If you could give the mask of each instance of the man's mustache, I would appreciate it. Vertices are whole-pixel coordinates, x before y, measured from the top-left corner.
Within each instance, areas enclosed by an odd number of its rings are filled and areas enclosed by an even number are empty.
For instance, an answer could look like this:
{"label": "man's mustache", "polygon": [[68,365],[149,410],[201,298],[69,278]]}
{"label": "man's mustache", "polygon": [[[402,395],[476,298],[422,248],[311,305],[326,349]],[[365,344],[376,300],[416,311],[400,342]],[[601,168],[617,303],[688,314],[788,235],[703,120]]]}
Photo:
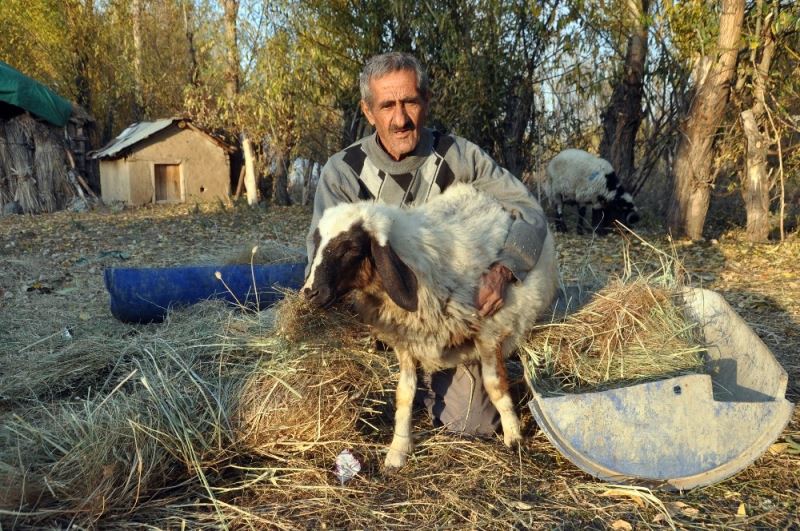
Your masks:
{"label": "man's mustache", "polygon": [[389,125],[389,133],[394,133],[408,130],[413,132],[416,128],[415,124],[410,120],[399,126],[395,125]]}

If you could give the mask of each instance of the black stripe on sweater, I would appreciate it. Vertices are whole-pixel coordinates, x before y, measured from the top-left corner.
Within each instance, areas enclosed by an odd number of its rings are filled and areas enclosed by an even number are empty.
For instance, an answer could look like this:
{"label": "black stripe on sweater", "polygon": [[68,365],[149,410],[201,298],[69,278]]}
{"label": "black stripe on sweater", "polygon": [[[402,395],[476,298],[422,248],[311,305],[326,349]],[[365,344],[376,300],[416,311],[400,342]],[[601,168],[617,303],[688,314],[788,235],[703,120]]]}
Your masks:
{"label": "black stripe on sweater", "polygon": [[395,182],[399,185],[404,192],[408,192],[410,186],[413,180],[414,175],[410,173],[404,173],[402,174],[392,174],[391,176]]}
{"label": "black stripe on sweater", "polygon": [[442,133],[438,131],[433,131],[433,150],[442,157],[444,157],[446,153],[454,143],[454,139],[452,136]]}
{"label": "black stripe on sweater", "polygon": [[345,154],[343,159],[345,163],[349,165],[357,175],[360,175],[363,168],[366,157],[366,153],[362,150],[360,145],[355,145],[345,149]]}
{"label": "black stripe on sweater", "polygon": [[366,186],[363,181],[359,178],[357,180],[359,188],[358,195],[359,200],[374,200],[375,198]]}

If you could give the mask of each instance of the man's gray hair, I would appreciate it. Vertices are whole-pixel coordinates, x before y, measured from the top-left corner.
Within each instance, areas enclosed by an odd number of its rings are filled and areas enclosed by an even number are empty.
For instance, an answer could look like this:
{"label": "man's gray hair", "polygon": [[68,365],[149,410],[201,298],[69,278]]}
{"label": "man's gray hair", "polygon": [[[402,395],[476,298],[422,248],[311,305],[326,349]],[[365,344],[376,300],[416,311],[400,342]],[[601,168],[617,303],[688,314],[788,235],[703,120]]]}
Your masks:
{"label": "man's gray hair", "polygon": [[410,70],[415,72],[417,83],[417,89],[420,95],[426,100],[429,98],[429,82],[427,74],[424,68],[417,58],[408,53],[398,52],[391,52],[374,56],[367,61],[360,76],[360,90],[362,99],[370,105],[372,97],[369,84],[372,79],[381,77],[394,72],[404,70]]}

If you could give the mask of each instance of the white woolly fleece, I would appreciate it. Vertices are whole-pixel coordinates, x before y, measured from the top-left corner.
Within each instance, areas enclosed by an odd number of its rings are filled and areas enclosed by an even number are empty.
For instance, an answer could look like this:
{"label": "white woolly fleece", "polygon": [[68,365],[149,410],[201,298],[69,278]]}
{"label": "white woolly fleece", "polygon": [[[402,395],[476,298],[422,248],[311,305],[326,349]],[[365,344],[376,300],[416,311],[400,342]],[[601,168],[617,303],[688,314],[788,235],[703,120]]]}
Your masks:
{"label": "white woolly fleece", "polygon": [[554,296],[559,281],[553,237],[548,234],[538,263],[525,279],[509,286],[505,305],[489,319],[480,318],[475,307],[475,298],[482,274],[498,259],[512,223],[511,215],[495,200],[466,184],[454,184],[443,193],[420,207],[409,209],[370,203],[343,204],[326,210],[318,226],[321,239],[308,282],[312,282],[314,271],[321,261],[328,242],[360,221],[366,230],[381,243],[388,242],[400,258],[418,277],[418,312],[406,312],[386,299],[380,308],[361,308],[360,312],[388,344],[404,348],[428,370],[457,365],[477,356],[475,350],[444,352],[453,337],[462,336],[489,343],[505,338],[504,349],[510,348],[548,307]]}
{"label": "white woolly fleece", "polygon": [[557,205],[567,201],[574,201],[580,204],[590,204],[595,207],[599,207],[597,199],[599,195],[611,200],[615,196],[616,189],[609,190],[605,176],[614,171],[612,165],[606,160],[579,149],[567,149],[555,156],[548,164],[546,169],[547,177],[543,185],[549,200]]}

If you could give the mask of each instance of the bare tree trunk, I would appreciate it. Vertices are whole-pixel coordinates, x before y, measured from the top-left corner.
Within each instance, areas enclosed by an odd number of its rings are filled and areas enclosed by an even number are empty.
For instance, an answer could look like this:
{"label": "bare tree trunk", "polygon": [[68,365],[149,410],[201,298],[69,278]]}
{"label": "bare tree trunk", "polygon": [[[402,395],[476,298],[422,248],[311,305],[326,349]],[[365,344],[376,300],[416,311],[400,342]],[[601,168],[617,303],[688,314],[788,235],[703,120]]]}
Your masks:
{"label": "bare tree trunk", "polygon": [[188,48],[188,52],[190,65],[189,82],[192,86],[199,86],[199,66],[195,41],[194,19],[192,3],[188,0],[183,0],[182,5],[184,18],[185,32]]}
{"label": "bare tree trunk", "polygon": [[370,126],[368,121],[364,117],[360,110],[359,105],[342,107],[344,111],[342,142],[341,148],[343,149],[364,136]]}
{"label": "bare tree trunk", "polygon": [[[745,171],[742,176],[741,187],[747,216],[746,233],[747,240],[753,242],[762,242],[768,239],[770,230],[769,209],[769,193],[772,185],[767,168],[767,151],[771,143],[769,136],[760,126],[766,126],[764,116],[767,110],[765,97],[767,80],[776,46],[776,39],[771,26],[768,22],[763,26],[761,53],[761,60],[756,64],[756,50],[750,55],[753,66],[753,77],[752,81],[754,101],[751,108],[741,113],[742,123],[745,136]],[[761,16],[762,1],[757,1],[757,16]]]}
{"label": "bare tree trunk", "polygon": [[529,166],[530,154],[523,148],[525,135],[533,116],[533,92],[527,80],[520,79],[514,94],[509,95],[505,104],[507,111],[503,126],[504,133],[502,150],[503,166],[520,179],[523,171]]}
{"label": "bare tree trunk", "polygon": [[256,171],[255,166],[255,156],[252,141],[243,133],[241,137],[241,141],[243,149],[245,169],[245,177],[244,182],[248,205],[252,206],[257,204],[259,200]]}
{"label": "bare tree trunk", "polygon": [[730,87],[735,71],[744,11],[744,0],[723,0],[716,60],[712,62],[707,76],[697,80],[697,88],[686,119],[682,127],[673,168],[674,181],[668,216],[668,225],[674,236],[684,235],[695,241],[701,239],[710,200],[710,188],[714,180],[711,166],[714,143],[714,134],[722,119],[730,92]]}
{"label": "bare tree trunk", "polygon": [[648,28],[644,21],[649,8],[650,0],[627,0],[627,10],[632,30],[627,45],[627,49],[623,73],[615,88],[608,106],[603,115],[603,136],[599,147],[600,155],[611,163],[622,182],[628,183],[635,170],[634,163],[634,151],[636,138],[643,116],[641,105],[643,94],[643,80],[647,51]]}
{"label": "bare tree trunk", "polygon": [[[239,92],[239,60],[237,28],[238,6],[238,0],[223,0],[226,49],[226,62],[225,89],[228,100],[228,105],[235,105],[237,96]],[[259,202],[258,181],[258,177],[256,173],[255,155],[252,142],[247,133],[243,130],[240,134],[244,158],[245,170],[245,187],[248,203],[251,207]]]}
{"label": "bare tree trunk", "polygon": [[239,91],[239,59],[237,29],[238,0],[223,0],[225,36],[226,44],[226,62],[225,85],[226,95],[229,99],[229,103],[232,103]]}
{"label": "bare tree trunk", "polygon": [[741,115],[746,141],[745,171],[742,182],[742,193],[745,204],[747,219],[746,235],[748,240],[752,242],[767,241],[770,229],[769,216],[769,181],[766,160],[766,152],[769,141],[767,136],[761,133],[756,119],[752,110],[745,110]]}
{"label": "bare tree trunk", "polygon": [[277,153],[274,161],[276,169],[273,178],[273,188],[272,192],[273,204],[283,206],[289,206],[291,202],[288,192],[288,170],[287,166],[289,153],[282,150]]}
{"label": "bare tree trunk", "polygon": [[141,0],[132,0],[131,8],[132,12],[132,23],[133,43],[134,47],[133,54],[134,86],[134,93],[133,116],[136,121],[141,121],[143,117],[144,113],[143,82],[142,77],[142,52],[141,29],[141,18],[142,14],[141,5]]}
{"label": "bare tree trunk", "polygon": [[302,192],[301,199],[301,204],[305,206],[310,204],[310,200],[313,195],[311,192],[312,179],[314,168],[316,163],[310,160],[306,164],[304,171]]}
{"label": "bare tree trunk", "polygon": [[95,23],[94,0],[87,0],[84,4],[69,2],[64,3],[70,32],[69,40],[72,44],[74,61],[73,65],[74,73],[74,80],[76,91],[76,102],[82,107],[91,113],[93,108],[93,98],[90,73],[92,63],[88,53],[92,46],[92,39],[96,38],[91,32],[87,31],[87,27]]}

